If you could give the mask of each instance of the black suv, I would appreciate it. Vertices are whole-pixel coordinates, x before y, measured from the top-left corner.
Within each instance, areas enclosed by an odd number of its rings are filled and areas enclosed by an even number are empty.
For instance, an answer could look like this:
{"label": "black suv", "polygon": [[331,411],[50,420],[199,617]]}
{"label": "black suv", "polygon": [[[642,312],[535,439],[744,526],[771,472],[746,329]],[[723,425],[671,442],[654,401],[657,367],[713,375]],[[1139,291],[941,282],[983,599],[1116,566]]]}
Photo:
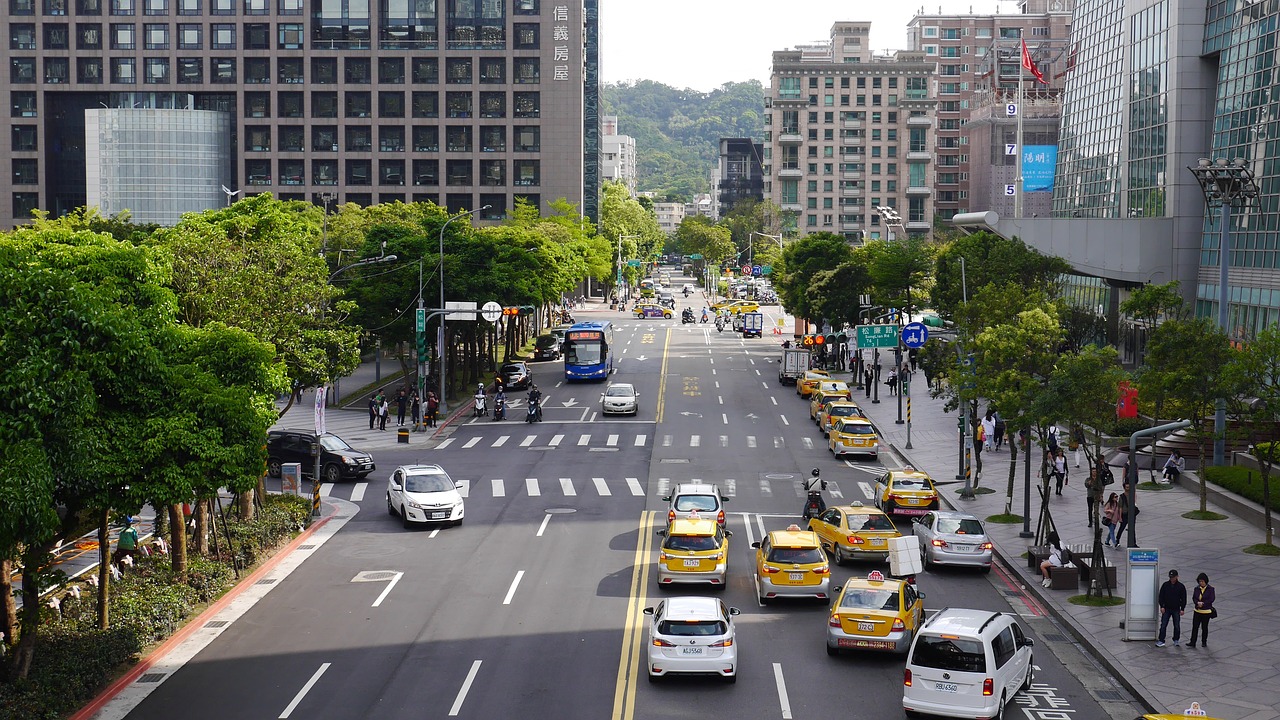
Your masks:
{"label": "black suv", "polygon": [[[375,470],[375,462],[370,454],[353,448],[341,438],[330,433],[319,436],[321,447],[321,476],[323,481],[335,483],[341,480],[357,480],[365,477]],[[302,474],[308,478],[314,474],[315,460],[310,449],[318,438],[313,432],[294,430],[273,430],[268,433],[267,443],[268,463],[267,467],[269,475],[274,478],[280,477],[282,463],[300,463]]]}
{"label": "black suv", "polygon": [[539,336],[535,342],[534,360],[558,360],[561,356],[561,339],[554,335],[549,334]]}
{"label": "black suv", "polygon": [[505,388],[509,390],[526,389],[530,386],[532,379],[531,372],[527,364],[523,362],[515,362],[502,365],[500,372]]}

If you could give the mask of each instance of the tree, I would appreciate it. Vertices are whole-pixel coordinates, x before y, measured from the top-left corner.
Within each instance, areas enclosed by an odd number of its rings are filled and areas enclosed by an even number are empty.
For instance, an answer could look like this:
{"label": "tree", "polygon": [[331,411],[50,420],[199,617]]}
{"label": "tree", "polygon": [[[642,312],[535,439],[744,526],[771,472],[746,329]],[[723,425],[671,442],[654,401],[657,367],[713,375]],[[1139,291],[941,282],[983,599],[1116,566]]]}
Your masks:
{"label": "tree", "polygon": [[811,306],[817,316],[830,322],[837,327],[846,324],[856,324],[861,310],[859,295],[866,294],[871,282],[871,275],[865,265],[857,262],[845,262],[831,270],[820,270],[814,273],[810,284]]}
{"label": "tree", "polygon": [[856,250],[855,254],[869,269],[876,304],[905,309],[909,312],[914,305],[927,295],[929,278],[934,266],[932,246],[919,235],[894,241],[878,240],[869,241]]}
{"label": "tree", "polygon": [[[1029,291],[1037,291],[1051,298],[1056,296],[1057,282],[1060,275],[1071,271],[1071,266],[1064,259],[1043,255],[1016,238],[1008,239],[991,233],[979,232],[956,239],[941,249],[937,256],[934,283],[930,295],[932,307],[946,317],[953,315],[963,302],[963,290],[966,285],[971,298],[975,290],[991,283],[1013,283]],[[963,256],[965,263],[963,278],[960,260]]]}
{"label": "tree", "polygon": [[1280,460],[1280,444],[1271,440],[1270,434],[1280,416],[1280,328],[1273,324],[1260,331],[1252,341],[1246,344],[1233,356],[1229,370],[1231,377],[1230,384],[1245,391],[1232,399],[1237,408],[1235,414],[1246,420],[1252,432],[1254,452],[1258,460],[1262,482],[1264,519],[1264,545],[1273,546],[1271,515],[1270,478],[1274,463]]}
{"label": "tree", "polygon": [[781,272],[777,272],[775,283],[781,303],[798,318],[813,318],[815,313],[809,288],[817,272],[825,270],[833,270],[844,263],[854,261],[852,250],[842,236],[819,231],[789,243],[783,251]]}
{"label": "tree", "polygon": [[1181,320],[1168,320],[1155,327],[1148,344],[1147,367],[1140,377],[1142,389],[1170,401],[1186,411],[1197,446],[1200,472],[1200,512],[1207,512],[1207,488],[1204,476],[1206,440],[1213,436],[1211,414],[1218,399],[1233,395],[1235,375],[1227,371],[1235,355],[1226,333],[1207,318],[1190,318]]}
{"label": "tree", "polygon": [[[1187,318],[1183,299],[1179,291],[1179,284],[1176,280],[1160,285],[1143,285],[1131,291],[1129,297],[1120,304],[1119,311],[1132,318],[1143,333],[1144,338],[1148,343],[1156,326],[1165,319],[1181,320]],[[1146,347],[1144,341],[1140,360],[1144,359]]]}

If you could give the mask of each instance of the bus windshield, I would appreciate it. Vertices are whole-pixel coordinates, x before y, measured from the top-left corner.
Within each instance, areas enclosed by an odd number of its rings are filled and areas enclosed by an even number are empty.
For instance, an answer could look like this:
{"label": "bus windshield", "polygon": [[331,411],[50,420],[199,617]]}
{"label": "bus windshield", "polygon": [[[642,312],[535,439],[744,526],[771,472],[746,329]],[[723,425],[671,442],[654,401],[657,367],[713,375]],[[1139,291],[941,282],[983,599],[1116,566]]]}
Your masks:
{"label": "bus windshield", "polygon": [[603,355],[601,339],[597,337],[592,339],[571,339],[567,341],[566,348],[564,352],[565,362],[569,364],[580,365],[593,365],[602,362]]}

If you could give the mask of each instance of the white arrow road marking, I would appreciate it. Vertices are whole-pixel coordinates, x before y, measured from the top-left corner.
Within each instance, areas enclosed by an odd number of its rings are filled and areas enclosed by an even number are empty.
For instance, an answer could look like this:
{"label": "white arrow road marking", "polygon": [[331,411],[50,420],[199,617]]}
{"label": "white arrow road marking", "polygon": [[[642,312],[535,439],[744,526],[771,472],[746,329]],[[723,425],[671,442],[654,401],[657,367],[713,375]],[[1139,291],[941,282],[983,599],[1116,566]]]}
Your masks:
{"label": "white arrow road marking", "polygon": [[470,669],[449,712],[449,716],[457,716],[482,663],[482,660],[475,660]]}
{"label": "white arrow road marking", "polygon": [[368,486],[368,482],[359,482],[354,486],[351,498],[351,502],[361,502],[364,498]]}
{"label": "white arrow road marking", "polygon": [[571,478],[561,478],[559,479],[564,495],[569,496],[575,496],[576,492]]}
{"label": "white arrow road marking", "polygon": [[549,444],[552,447],[558,447],[565,435],[558,434],[553,436]]}
{"label": "white arrow road marking", "polygon": [[592,479],[599,495],[604,496],[610,496],[611,493],[606,483],[604,478],[598,477],[593,477]]}
{"label": "white arrow road marking", "polygon": [[641,361],[645,360],[648,358],[644,355],[640,355],[635,358],[636,360]]}
{"label": "white arrow road marking", "polygon": [[283,719],[289,718],[291,714],[309,691],[314,686],[332,663],[323,663],[308,681],[304,685],[278,718]]}
{"label": "white arrow road marking", "polygon": [[574,398],[567,401],[562,401],[561,403],[563,407],[572,407],[578,404],[576,398]]}
{"label": "white arrow road marking", "polygon": [[491,479],[492,491],[492,497],[505,497],[505,489],[504,480],[500,478]]}
{"label": "white arrow road marking", "polygon": [[643,496],[643,489],[637,478],[631,477],[627,477],[626,481],[633,496]]}
{"label": "white arrow road marking", "polygon": [[540,490],[537,478],[526,478],[526,491],[529,496],[540,496]]}

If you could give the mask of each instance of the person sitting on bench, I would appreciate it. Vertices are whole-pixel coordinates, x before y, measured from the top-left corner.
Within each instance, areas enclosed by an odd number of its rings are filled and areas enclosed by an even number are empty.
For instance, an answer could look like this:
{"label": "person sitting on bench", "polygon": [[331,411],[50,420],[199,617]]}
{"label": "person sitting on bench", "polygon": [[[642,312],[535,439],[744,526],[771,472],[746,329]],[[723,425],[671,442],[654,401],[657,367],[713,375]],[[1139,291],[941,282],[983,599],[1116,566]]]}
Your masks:
{"label": "person sitting on bench", "polygon": [[1185,469],[1185,459],[1179,450],[1173,450],[1163,467],[1162,474],[1163,482],[1170,483],[1176,480]]}
{"label": "person sitting on bench", "polygon": [[1049,556],[1040,565],[1040,571],[1043,577],[1042,586],[1046,588],[1050,587],[1051,583],[1050,571],[1054,567],[1064,567],[1063,551],[1060,546],[1060,541],[1057,535],[1050,536],[1050,547]]}

